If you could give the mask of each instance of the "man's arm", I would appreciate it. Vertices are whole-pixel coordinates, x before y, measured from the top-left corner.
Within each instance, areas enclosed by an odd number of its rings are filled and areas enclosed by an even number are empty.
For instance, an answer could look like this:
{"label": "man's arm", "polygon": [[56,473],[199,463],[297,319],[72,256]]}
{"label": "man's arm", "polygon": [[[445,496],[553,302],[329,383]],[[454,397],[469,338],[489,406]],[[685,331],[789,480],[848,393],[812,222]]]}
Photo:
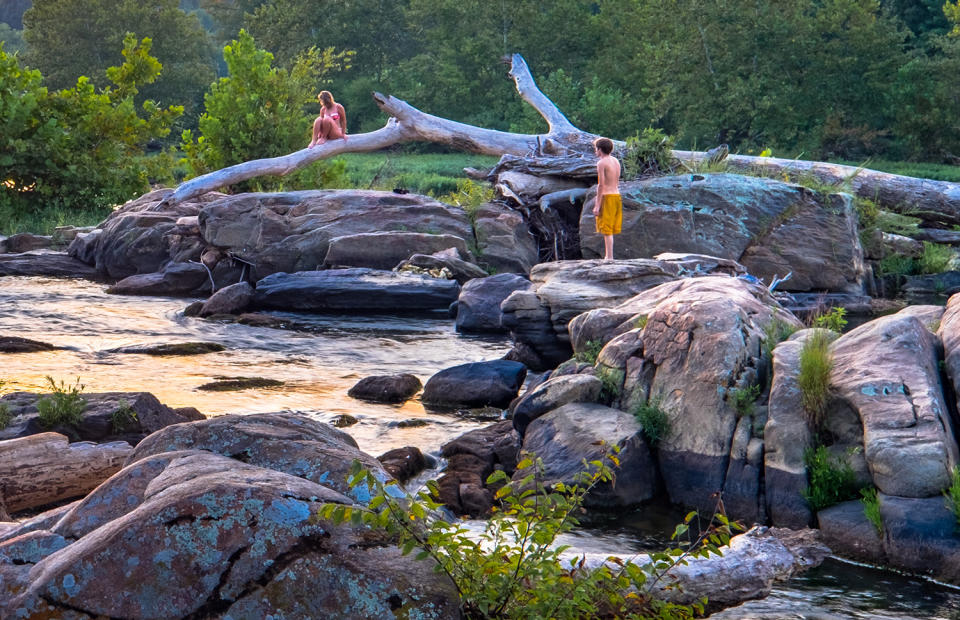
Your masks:
{"label": "man's arm", "polygon": [[602,203],[603,189],[606,179],[606,171],[602,161],[598,162],[597,167],[598,179],[597,194],[595,198],[595,204],[593,210],[594,216],[599,216],[600,212],[600,208]]}

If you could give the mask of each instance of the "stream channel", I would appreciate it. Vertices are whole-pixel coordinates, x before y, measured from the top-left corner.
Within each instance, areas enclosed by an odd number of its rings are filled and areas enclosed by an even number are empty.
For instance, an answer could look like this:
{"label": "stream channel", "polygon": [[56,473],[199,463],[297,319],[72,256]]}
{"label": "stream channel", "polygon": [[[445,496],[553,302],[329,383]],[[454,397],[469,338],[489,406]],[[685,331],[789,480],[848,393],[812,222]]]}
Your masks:
{"label": "stream channel", "polygon": [[[355,438],[361,449],[374,456],[396,447],[415,446],[436,456],[443,442],[490,422],[426,411],[416,398],[400,406],[366,403],[346,396],[348,389],[364,376],[410,372],[424,381],[440,369],[467,362],[497,359],[509,349],[508,338],[458,335],[449,316],[319,315],[272,313],[296,319],[306,330],[291,331],[183,317],[182,309],[193,300],[106,295],[102,284],[76,280],[0,277],[0,334],[44,341],[67,349],[37,353],[5,355],[0,377],[3,391],[48,391],[46,376],[71,384],[79,378],[86,392],[147,391],[171,407],[194,406],[206,415],[284,411],[298,411],[327,423],[343,413],[359,419],[355,425],[343,429]],[[936,618],[960,620],[960,589],[829,558],[823,565],[776,588],[768,598],[724,618]],[[565,542],[583,550],[623,554],[660,547],[684,514],[680,509],[646,507],[608,518],[572,533]],[[194,356],[157,357],[109,352],[119,347],[198,341],[220,343],[226,351]],[[283,381],[282,387],[224,392],[200,391],[198,386],[225,377],[255,377]],[[421,425],[399,424],[412,421],[426,422]]]}

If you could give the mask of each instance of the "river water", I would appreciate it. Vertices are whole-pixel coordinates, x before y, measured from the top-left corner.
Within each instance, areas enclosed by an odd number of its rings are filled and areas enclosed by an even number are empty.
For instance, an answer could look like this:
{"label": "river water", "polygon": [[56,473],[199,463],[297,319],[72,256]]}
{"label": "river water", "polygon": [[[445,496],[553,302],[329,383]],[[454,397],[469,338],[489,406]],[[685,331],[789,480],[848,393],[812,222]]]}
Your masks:
{"label": "river water", "polygon": [[[506,338],[457,335],[450,317],[274,314],[294,318],[303,331],[291,331],[183,317],[182,309],[193,300],[106,295],[103,285],[91,282],[42,278],[0,277],[0,335],[25,337],[67,348],[50,352],[4,355],[0,376],[3,391],[45,391],[46,377],[72,384],[78,377],[87,392],[118,391],[148,391],[170,407],[192,406],[207,414],[297,411],[327,422],[344,413],[360,420],[346,429],[364,451],[377,456],[390,448],[412,445],[427,453],[437,453],[442,443],[489,422],[427,411],[416,399],[397,406],[365,403],[345,394],[363,376],[409,372],[425,381],[440,369],[462,363],[500,358],[510,347]],[[829,559],[824,565],[775,589],[771,596],[725,618],[930,618],[960,620],[960,590],[923,580]],[[568,542],[582,550],[622,554],[662,547],[665,536],[684,516],[679,510],[645,508],[572,533]],[[199,341],[221,343],[227,350],[203,355],[160,357],[112,352],[119,347]],[[283,381],[282,387],[223,392],[202,391],[197,387],[223,377],[255,377]]]}

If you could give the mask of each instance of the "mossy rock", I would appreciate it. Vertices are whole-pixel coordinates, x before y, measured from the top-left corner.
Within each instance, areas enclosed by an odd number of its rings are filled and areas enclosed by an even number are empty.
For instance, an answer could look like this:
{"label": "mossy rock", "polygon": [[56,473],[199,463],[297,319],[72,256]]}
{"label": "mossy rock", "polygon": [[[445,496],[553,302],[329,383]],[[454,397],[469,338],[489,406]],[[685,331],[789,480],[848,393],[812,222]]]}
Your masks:
{"label": "mossy rock", "polygon": [[217,377],[215,381],[201,385],[196,389],[207,391],[237,391],[247,389],[278,387],[283,386],[284,382],[278,380],[255,377]]}

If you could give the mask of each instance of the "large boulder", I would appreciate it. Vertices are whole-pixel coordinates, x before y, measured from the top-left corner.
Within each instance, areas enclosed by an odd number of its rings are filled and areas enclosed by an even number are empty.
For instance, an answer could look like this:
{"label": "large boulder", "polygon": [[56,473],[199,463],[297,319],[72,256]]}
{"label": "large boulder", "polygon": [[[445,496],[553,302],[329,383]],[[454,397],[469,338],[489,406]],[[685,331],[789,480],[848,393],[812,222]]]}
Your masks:
{"label": "large boulder", "polygon": [[526,219],[518,212],[500,203],[484,203],[475,213],[475,224],[478,252],[478,262],[497,272],[527,274],[539,261],[538,245]]}
{"label": "large boulder", "polygon": [[43,250],[51,248],[54,244],[54,239],[50,236],[27,233],[18,233],[10,236],[5,239],[6,252],[13,253],[23,253],[38,250]]}
{"label": "large boulder", "polygon": [[435,234],[416,232],[384,231],[340,236],[330,239],[327,253],[324,260],[324,265],[333,267],[344,266],[389,270],[394,268],[415,254],[430,254],[454,247],[461,256],[470,256],[466,240],[458,236],[447,234]]}
{"label": "large boulder", "polygon": [[432,376],[426,383],[421,399],[424,404],[439,407],[455,407],[473,408],[489,406],[506,407],[516,396],[524,381],[527,371],[522,363],[504,360],[468,363],[444,369]]}
{"label": "large boulder", "polygon": [[458,615],[458,599],[452,581],[433,572],[433,565],[401,554],[391,541],[361,525],[337,524],[315,516],[323,503],[350,504],[350,499],[314,482],[209,453],[176,452],[132,463],[65,516],[56,530],[79,538],[65,547],[60,540],[46,534],[48,554],[30,567],[26,586],[7,602],[4,616],[16,610],[17,618],[79,617],[77,609],[96,616],[134,618],[209,617],[269,617],[274,614],[302,617],[337,617],[350,618],[391,616],[397,607],[423,618],[449,618]]}
{"label": "large boulder", "polygon": [[[445,235],[455,237],[467,244],[474,242],[473,231],[469,220],[463,211],[421,195],[362,190],[319,190],[264,194],[242,194],[226,197],[205,207],[198,218],[206,243],[242,258],[252,265],[252,279],[258,280],[273,273],[314,270],[325,263],[332,238],[381,233],[420,233],[423,240],[430,236]],[[362,259],[372,251],[376,257],[392,248],[366,246],[351,255]],[[428,248],[415,245],[403,255],[383,267],[390,270],[412,254]],[[352,265],[345,253],[334,262]],[[452,246],[448,243],[440,247],[429,246],[429,253]],[[353,241],[370,239],[357,237]]]}
{"label": "large boulder", "polygon": [[578,402],[593,403],[599,399],[603,384],[601,380],[591,374],[571,374],[552,377],[530,389],[512,407],[513,428],[523,437],[527,427],[540,416],[569,403]]}
{"label": "large boulder", "polygon": [[942,342],[944,359],[944,367],[954,394],[954,406],[960,405],[960,295],[954,295],[949,298],[937,332]]}
{"label": "large boulder", "polygon": [[[673,501],[711,511],[716,505],[716,493],[723,491],[725,503],[729,498],[732,505],[754,506],[743,515],[751,518],[760,511],[759,476],[762,465],[756,450],[749,449],[755,430],[738,426],[738,414],[733,399],[734,391],[758,384],[765,327],[776,321],[800,327],[800,322],[778,304],[766,289],[736,277],[704,276],[668,282],[637,295],[617,307],[592,310],[575,318],[570,324],[570,337],[579,352],[589,343],[604,345],[597,359],[597,370],[609,378],[618,392],[615,402],[628,411],[647,402],[665,411],[672,429],[659,445],[658,459],[668,493]],[[738,427],[746,436],[737,435],[741,450],[731,453]],[[736,484],[726,485],[729,474],[735,473]],[[750,482],[744,479],[746,472],[755,478]]]}
{"label": "large boulder", "polygon": [[313,311],[346,311],[350,310],[392,312],[435,310],[446,309],[456,300],[459,293],[459,286],[455,280],[438,279],[417,274],[355,268],[351,269],[300,272],[294,273],[276,273],[257,282],[253,304],[258,307]]}
{"label": "large boulder", "polygon": [[[658,490],[657,467],[650,450],[641,434],[642,426],[632,415],[594,403],[570,403],[535,419],[527,428],[523,441],[523,453],[538,456],[544,463],[543,481],[546,487],[559,482],[569,486],[577,484],[577,477],[585,469],[583,463],[603,459],[614,445],[619,449],[615,483],[603,482],[595,486],[584,499],[585,506],[618,507],[634,505],[653,498]],[[514,476],[517,480],[530,473],[521,469]]]}
{"label": "large boulder", "polygon": [[[958,451],[950,411],[945,403],[940,382],[939,353],[940,342],[927,324],[909,311],[876,319],[843,335],[830,346],[834,366],[830,376],[830,386],[834,399],[828,406],[827,420],[851,410],[859,418],[863,452],[873,482],[884,494],[918,498],[937,496],[950,484],[950,472],[958,462]],[[856,446],[856,438],[846,442]]]}
{"label": "large boulder", "polygon": [[124,295],[195,296],[204,294],[210,291],[210,285],[208,271],[202,264],[191,262],[167,262],[159,271],[132,275],[126,277],[107,289],[107,293]]}
{"label": "large boulder", "polygon": [[[620,189],[624,204],[623,233],[616,238],[616,255],[632,258],[648,258],[664,252],[686,252],[706,254],[738,261],[755,276],[770,282],[775,275],[794,274],[778,288],[787,291],[823,291],[863,293],[867,272],[858,235],[857,215],[848,194],[825,194],[800,186],[771,179],[730,174],[698,174],[662,177],[622,183]],[[588,199],[583,207],[580,224],[583,257],[602,256],[603,240],[595,231],[592,199]]]}
{"label": "large boulder", "polygon": [[99,273],[92,267],[64,253],[45,250],[39,250],[20,254],[0,254],[0,276],[45,276],[63,278],[75,278],[98,279]]}
{"label": "large boulder", "polygon": [[517,464],[521,441],[519,436],[513,429],[510,421],[506,420],[469,432],[442,446],[442,456],[447,459],[447,466],[437,483],[439,495],[437,499],[455,514],[476,517],[486,515],[494,505],[493,489],[486,488],[486,480],[494,470],[503,470],[509,475],[513,473]]}
{"label": "large boulder", "polygon": [[457,305],[456,330],[462,332],[498,332],[505,331],[501,323],[501,303],[515,291],[528,289],[531,285],[530,281],[523,277],[512,273],[503,273],[471,280],[462,286]]}
{"label": "large boulder", "polygon": [[152,435],[138,445],[128,460],[128,464],[149,456],[177,450],[205,450],[233,458],[246,463],[280,471],[321,484],[360,500],[368,497],[368,489],[360,487],[348,489],[347,477],[354,459],[385,481],[388,477],[375,458],[360,451],[352,437],[329,425],[298,414],[266,413],[242,415],[224,415],[201,421],[168,427]]}
{"label": "large boulder", "polygon": [[247,282],[243,281],[218,290],[205,301],[199,311],[199,316],[204,317],[220,314],[238,314],[243,312],[250,304],[254,296],[254,287]]}
{"label": "large boulder", "polygon": [[487,272],[482,269],[475,264],[461,259],[459,253],[454,247],[428,255],[424,254],[414,254],[396,266],[396,270],[401,271],[407,270],[415,272],[422,272],[435,273],[440,272],[444,269],[462,286],[472,279],[479,278],[484,278],[488,276]]}
{"label": "large boulder", "polygon": [[348,391],[348,396],[366,401],[393,403],[403,403],[421,390],[422,384],[416,376],[408,373],[402,374],[369,376],[362,379]]}
{"label": "large boulder", "polygon": [[173,409],[163,404],[152,394],[143,392],[84,393],[80,395],[84,403],[81,421],[75,425],[60,425],[47,429],[40,424],[37,402],[42,398],[51,398],[49,394],[14,392],[0,398],[0,403],[7,407],[11,416],[11,422],[0,431],[0,441],[52,431],[68,436],[73,441],[88,441],[100,443],[115,441],[124,441],[135,444],[154,432],[171,425],[203,419],[203,415],[190,408]]}

